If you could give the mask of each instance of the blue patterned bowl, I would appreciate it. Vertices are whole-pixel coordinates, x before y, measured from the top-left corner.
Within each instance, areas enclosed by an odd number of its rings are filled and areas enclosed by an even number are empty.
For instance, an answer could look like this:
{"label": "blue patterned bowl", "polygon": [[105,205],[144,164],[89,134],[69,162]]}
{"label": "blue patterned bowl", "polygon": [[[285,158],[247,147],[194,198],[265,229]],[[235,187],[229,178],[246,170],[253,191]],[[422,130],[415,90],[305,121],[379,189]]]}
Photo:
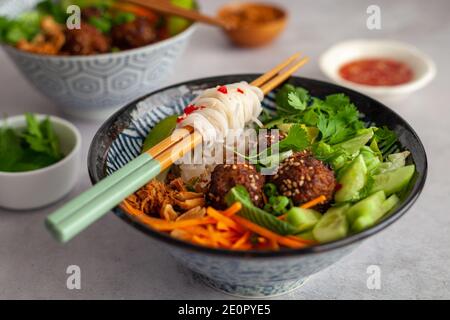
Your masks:
{"label": "blue patterned bowl", "polygon": [[[178,35],[151,45],[123,52],[88,56],[51,56],[27,53],[6,45],[1,46],[32,85],[63,109],[65,113],[79,118],[104,120],[116,110],[134,99],[160,87],[167,78],[172,73],[175,63],[182,54],[195,29],[195,24]],[[4,15],[13,16],[34,7],[39,0],[28,0],[24,1],[7,1],[0,4],[0,16]]]}
{"label": "blue patterned bowl", "polygon": [[[300,250],[283,250],[279,252],[259,252],[255,251],[239,252],[207,248],[180,241],[169,236],[152,230],[130,219],[128,215],[119,208],[114,209],[114,213],[132,226],[164,244],[177,261],[194,272],[197,278],[215,288],[234,295],[250,297],[263,297],[285,293],[298,287],[311,275],[331,265],[350,252],[364,239],[381,231],[400,217],[408,210],[420,194],[426,179],[427,163],[425,151],[418,137],[411,127],[397,114],[377,101],[351,90],[324,82],[302,78],[294,77],[289,81],[295,85],[304,87],[315,96],[322,97],[334,93],[346,93],[365,115],[367,121],[372,121],[380,125],[386,125],[395,130],[403,147],[410,150],[417,169],[415,183],[398,209],[374,227],[341,240]],[[258,75],[234,75],[202,79],[171,86],[152,93],[134,102],[123,108],[106,121],[96,134],[91,145],[88,160],[88,166],[91,179],[94,184],[138,155],[144,139],[153,126],[162,119],[171,114],[178,113],[202,90],[208,87],[245,80],[250,81]],[[274,113],[274,95],[272,91],[263,102],[264,109]]]}

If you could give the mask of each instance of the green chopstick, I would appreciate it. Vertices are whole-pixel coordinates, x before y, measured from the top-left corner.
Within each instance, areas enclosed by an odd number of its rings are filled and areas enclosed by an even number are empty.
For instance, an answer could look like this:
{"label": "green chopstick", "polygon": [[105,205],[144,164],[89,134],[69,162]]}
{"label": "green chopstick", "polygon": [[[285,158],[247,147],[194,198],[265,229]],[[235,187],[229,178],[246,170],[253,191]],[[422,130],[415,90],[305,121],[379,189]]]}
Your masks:
{"label": "green chopstick", "polygon": [[48,216],[45,223],[51,234],[60,242],[66,242],[85,229],[123,201],[128,196],[143,186],[148,182],[170,166],[175,161],[191,150],[203,140],[199,133],[195,132],[190,136],[190,139],[184,139],[189,136],[189,131],[184,135],[180,135],[176,138],[170,137],[165,140],[150,150],[134,159],[124,166],[60,208]]}

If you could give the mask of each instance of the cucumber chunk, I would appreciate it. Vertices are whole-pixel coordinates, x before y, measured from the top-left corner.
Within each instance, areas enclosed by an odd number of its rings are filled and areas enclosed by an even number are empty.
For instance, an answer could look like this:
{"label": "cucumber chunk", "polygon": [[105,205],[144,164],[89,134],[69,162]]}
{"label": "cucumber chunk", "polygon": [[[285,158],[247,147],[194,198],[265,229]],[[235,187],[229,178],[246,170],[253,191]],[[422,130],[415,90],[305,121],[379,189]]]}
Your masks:
{"label": "cucumber chunk", "polygon": [[390,197],[381,203],[381,207],[377,210],[375,209],[368,214],[365,214],[357,218],[352,225],[352,230],[358,232],[362,231],[374,225],[387,213],[397,205],[401,201],[395,194]]}
{"label": "cucumber chunk", "polygon": [[308,240],[312,240],[312,241],[316,240],[313,234],[312,230],[308,230],[308,231],[303,232],[296,235],[297,236],[302,239]]}
{"label": "cucumber chunk", "polygon": [[312,233],[315,239],[321,243],[329,242],[343,238],[347,236],[348,230],[348,224],[346,216],[346,212],[350,206],[347,204],[343,206],[330,208],[322,217],[312,230]]}
{"label": "cucumber chunk", "polygon": [[319,212],[311,209],[305,209],[297,207],[292,207],[287,213],[287,221],[298,229],[298,232],[301,232],[312,229],[322,216]]}
{"label": "cucumber chunk", "polygon": [[400,198],[395,194],[393,194],[387,199],[383,202],[382,207],[382,216],[383,216],[393,209],[400,201]]}
{"label": "cucumber chunk", "polygon": [[364,186],[366,182],[367,178],[367,168],[363,157],[364,156],[360,155],[355,158],[348,168],[346,170],[343,175],[338,182],[343,186],[336,192],[335,197],[336,202],[344,202],[353,199]]}
{"label": "cucumber chunk", "polygon": [[387,196],[400,191],[407,186],[413,176],[415,172],[415,165],[409,165],[404,167],[403,167],[374,176],[374,183],[371,189],[371,193],[383,190]]}
{"label": "cucumber chunk", "polygon": [[353,205],[347,212],[347,217],[351,225],[355,222],[357,218],[367,215],[373,215],[382,210],[382,205],[386,198],[383,191],[379,191],[360,201]]}

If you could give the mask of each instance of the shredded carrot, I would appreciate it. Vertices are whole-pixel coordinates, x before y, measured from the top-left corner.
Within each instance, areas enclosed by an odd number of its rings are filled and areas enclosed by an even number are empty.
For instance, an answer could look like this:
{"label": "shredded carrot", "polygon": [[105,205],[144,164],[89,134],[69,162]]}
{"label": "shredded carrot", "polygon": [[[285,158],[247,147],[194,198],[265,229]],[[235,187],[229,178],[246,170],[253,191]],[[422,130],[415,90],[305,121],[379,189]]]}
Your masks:
{"label": "shredded carrot", "polygon": [[225,216],[213,208],[212,207],[208,207],[207,210],[207,214],[218,221],[222,222],[223,223],[229,227],[239,232],[243,232],[244,231],[242,227],[240,226],[234,221],[228,217]]}
{"label": "shredded carrot", "polygon": [[270,240],[270,248],[273,250],[278,250],[280,249],[278,243],[276,241],[272,240]]}
{"label": "shredded carrot", "polygon": [[220,221],[218,223],[217,221],[216,227],[217,229],[223,231],[227,231],[231,229],[224,223]]}
{"label": "shredded carrot", "polygon": [[236,222],[250,230],[256,233],[269,239],[277,242],[287,247],[292,248],[300,248],[305,247],[305,244],[298,241],[281,236],[269,230],[250,221],[241,217],[236,215],[233,218]]}
{"label": "shredded carrot", "polygon": [[300,206],[301,208],[306,209],[313,207],[326,201],[326,197],[323,195],[320,196],[310,201],[305,203]]}
{"label": "shredded carrot", "polygon": [[234,204],[222,212],[222,214],[228,217],[229,217],[235,214],[241,210],[242,208],[242,204],[239,202],[235,202]]}
{"label": "shredded carrot", "polygon": [[[207,217],[189,219],[176,221],[167,221],[163,219],[148,216],[142,211],[134,207],[132,202],[125,200],[120,206],[137,220],[159,231],[165,231],[170,232],[174,230],[185,233],[186,240],[204,246],[219,248],[220,247],[233,250],[249,250],[253,248],[279,250],[280,245],[291,248],[302,248],[316,242],[305,239],[302,239],[295,236],[282,236],[237,215],[242,208],[242,204],[238,202],[235,203],[224,211],[218,211],[211,207],[206,208]],[[257,244],[252,244],[250,238],[252,233],[259,235],[257,238]],[[316,203],[320,201],[315,199]]]}
{"label": "shredded carrot", "polygon": [[310,240],[302,238],[298,236],[288,235],[290,236],[286,236],[286,238],[288,238],[292,240],[301,242],[308,245],[317,244],[317,242],[313,240]]}
{"label": "shredded carrot", "polygon": [[232,245],[231,249],[238,249],[247,242],[250,237],[251,233],[252,232],[246,231],[243,236],[237,241]]}

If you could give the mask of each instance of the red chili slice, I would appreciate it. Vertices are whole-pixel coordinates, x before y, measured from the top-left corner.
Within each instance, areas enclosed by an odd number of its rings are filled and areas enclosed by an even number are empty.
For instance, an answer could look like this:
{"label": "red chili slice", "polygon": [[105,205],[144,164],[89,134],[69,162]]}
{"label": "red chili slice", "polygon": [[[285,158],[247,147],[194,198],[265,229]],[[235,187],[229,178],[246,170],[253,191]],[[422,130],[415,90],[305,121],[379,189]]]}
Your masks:
{"label": "red chili slice", "polygon": [[228,93],[227,88],[226,86],[220,86],[217,90],[222,93],[225,94],[227,94]]}
{"label": "red chili slice", "polygon": [[188,115],[197,110],[198,110],[198,107],[194,105],[189,105],[184,109],[184,113],[187,115]]}

